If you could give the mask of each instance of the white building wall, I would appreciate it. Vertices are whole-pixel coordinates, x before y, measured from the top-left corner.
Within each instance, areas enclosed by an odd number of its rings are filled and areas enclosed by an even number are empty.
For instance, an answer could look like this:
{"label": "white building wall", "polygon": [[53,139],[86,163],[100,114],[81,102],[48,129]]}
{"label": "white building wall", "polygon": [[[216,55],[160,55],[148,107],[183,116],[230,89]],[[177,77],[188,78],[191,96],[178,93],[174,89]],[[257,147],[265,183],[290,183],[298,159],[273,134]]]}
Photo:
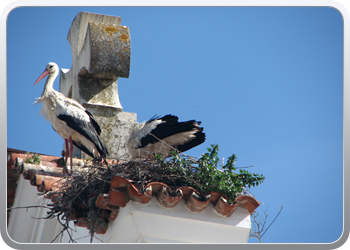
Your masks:
{"label": "white building wall", "polygon": [[200,213],[193,213],[185,207],[185,203],[182,199],[178,205],[173,208],[165,208],[160,205],[154,196],[150,202],[146,204],[142,204],[130,201],[125,208],[121,208],[117,218],[114,222],[110,222],[107,232],[100,237],[104,242],[109,243],[143,242],[174,243],[178,242],[185,243],[247,243],[251,226],[250,215],[246,209],[238,207],[230,217],[221,217],[214,212],[212,205],[209,205],[205,210]]}
{"label": "white building wall", "polygon": [[[50,219],[35,219],[38,218],[43,218],[47,216],[47,212],[50,209],[44,208],[19,208],[11,210],[8,226],[8,235],[15,243],[51,243],[60,232],[62,227],[58,222],[56,218]],[[47,203],[51,203],[51,200],[43,199],[38,194],[37,187],[30,185],[29,180],[25,180],[22,175],[19,176],[16,193],[13,207],[17,207],[36,206],[41,205],[46,206]],[[82,238],[76,241],[82,243],[89,243],[90,239],[88,230],[77,226],[77,231],[73,232],[74,238]],[[66,243],[69,241],[69,237],[67,233],[64,233],[62,239],[59,236],[53,243],[60,243],[58,242]],[[75,229],[73,220],[71,223],[71,227]]]}
{"label": "white building wall", "polygon": [[[8,226],[8,233],[10,238],[17,243],[22,243],[35,242],[41,237],[37,235],[37,228],[43,227],[44,222],[41,220],[34,219],[39,217],[43,217],[44,209],[34,208],[20,208],[11,210]],[[22,175],[20,175],[18,181],[15,199],[14,202],[13,207],[20,207],[31,206],[46,205],[45,201],[38,201],[39,196],[37,194],[37,187],[31,186],[29,181],[24,179]]]}
{"label": "white building wall", "polygon": [[[222,217],[217,214],[210,203],[202,213],[196,213],[192,212],[186,208],[184,200],[182,200],[173,208],[165,208],[160,205],[154,196],[148,204],[142,204],[130,201],[124,208],[120,208],[119,213],[115,221],[110,223],[107,231],[104,235],[96,234],[93,243],[101,243],[101,241],[108,243],[247,243],[251,226],[250,215],[246,209],[238,207],[230,217]],[[18,243],[50,243],[59,234],[62,228],[55,218],[51,219],[34,219],[39,218],[46,217],[48,209],[44,208],[31,208],[27,209],[12,209],[9,221],[8,232],[11,239]],[[14,203],[14,207],[44,205],[52,201],[45,199],[39,199],[38,193],[36,187],[30,185],[29,181],[23,179],[22,174],[19,179]],[[74,222],[72,221],[70,226],[77,230],[72,232],[73,238],[79,243],[90,243],[90,236],[88,230],[80,227],[74,227]],[[57,238],[53,243],[69,243],[69,236],[65,232],[62,237]]]}

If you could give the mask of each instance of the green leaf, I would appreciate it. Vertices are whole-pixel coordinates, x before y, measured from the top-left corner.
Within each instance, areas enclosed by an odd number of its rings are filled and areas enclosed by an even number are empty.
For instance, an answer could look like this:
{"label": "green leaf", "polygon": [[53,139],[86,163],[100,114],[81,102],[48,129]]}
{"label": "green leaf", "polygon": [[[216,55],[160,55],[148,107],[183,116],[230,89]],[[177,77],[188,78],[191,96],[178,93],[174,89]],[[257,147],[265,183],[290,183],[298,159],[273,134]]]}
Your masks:
{"label": "green leaf", "polygon": [[222,167],[222,171],[218,170],[219,159],[218,154],[219,146],[216,144],[212,144],[210,148],[207,148],[207,153],[203,153],[200,158],[196,163],[190,157],[181,157],[175,150],[171,154],[171,158],[169,162],[167,162],[160,157],[156,158],[162,161],[164,166],[168,166],[167,169],[170,174],[174,174],[178,176],[178,182],[182,185],[191,186],[199,191],[207,193],[211,191],[217,191],[223,193],[228,197],[229,201],[233,202],[236,196],[243,192],[243,187],[254,187],[265,180],[265,176],[254,173],[251,173],[243,168],[236,172],[235,162],[237,158],[235,154],[233,154],[227,158],[226,164]]}

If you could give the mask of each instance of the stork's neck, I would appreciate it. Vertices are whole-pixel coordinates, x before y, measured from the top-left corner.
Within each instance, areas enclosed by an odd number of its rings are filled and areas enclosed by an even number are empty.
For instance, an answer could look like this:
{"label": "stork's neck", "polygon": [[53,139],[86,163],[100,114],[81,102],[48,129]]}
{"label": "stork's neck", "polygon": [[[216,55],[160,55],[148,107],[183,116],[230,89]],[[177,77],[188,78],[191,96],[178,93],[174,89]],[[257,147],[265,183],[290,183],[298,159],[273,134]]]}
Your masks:
{"label": "stork's neck", "polygon": [[49,74],[46,81],[42,95],[43,96],[45,96],[49,94],[51,92],[56,90],[53,89],[53,85],[56,78],[58,74],[58,72],[53,72]]}

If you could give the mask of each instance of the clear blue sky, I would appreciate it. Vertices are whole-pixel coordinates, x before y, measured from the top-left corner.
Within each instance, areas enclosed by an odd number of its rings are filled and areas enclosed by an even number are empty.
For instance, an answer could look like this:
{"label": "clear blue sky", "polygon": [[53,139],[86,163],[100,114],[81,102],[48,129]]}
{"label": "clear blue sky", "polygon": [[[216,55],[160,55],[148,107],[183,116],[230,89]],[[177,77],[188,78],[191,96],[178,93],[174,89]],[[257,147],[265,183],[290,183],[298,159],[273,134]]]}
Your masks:
{"label": "clear blue sky", "polygon": [[[63,140],[39,114],[40,107],[32,103],[42,94],[43,82],[33,86],[34,82],[42,72],[47,62],[54,61],[62,68],[71,68],[72,61],[70,47],[66,38],[73,19],[80,11],[85,11],[122,17],[122,25],[130,27],[132,48],[130,78],[119,78],[119,95],[124,111],[137,113],[139,123],[155,115],[176,114],[182,120],[194,119],[201,120],[208,140],[203,144],[187,153],[198,157],[213,143],[220,144],[220,158],[236,153],[238,167],[254,165],[249,171],[265,175],[266,179],[263,184],[250,190],[259,201],[265,203],[257,209],[261,213],[268,207],[270,222],[283,204],[283,212],[262,239],[266,243],[330,243],[341,237],[343,226],[343,23],[341,14],[335,9],[326,7],[291,7],[285,8],[271,7],[226,7],[166,8],[154,7],[108,8],[24,7],[13,10],[8,16],[7,29],[7,147],[59,156],[63,147]],[[58,91],[59,85],[58,79],[54,86]],[[248,242],[257,242],[256,238]]]}

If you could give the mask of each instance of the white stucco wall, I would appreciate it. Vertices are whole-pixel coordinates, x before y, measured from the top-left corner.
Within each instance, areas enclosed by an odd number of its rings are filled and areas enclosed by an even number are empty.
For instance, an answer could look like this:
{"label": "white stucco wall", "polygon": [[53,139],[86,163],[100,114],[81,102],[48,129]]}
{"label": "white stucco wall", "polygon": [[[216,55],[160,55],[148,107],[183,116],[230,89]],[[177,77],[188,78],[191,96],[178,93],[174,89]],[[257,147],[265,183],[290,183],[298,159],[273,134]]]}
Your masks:
{"label": "white stucco wall", "polygon": [[193,213],[185,207],[185,203],[182,199],[179,204],[173,208],[163,208],[157,201],[155,197],[147,204],[141,204],[130,201],[125,208],[120,209],[117,219],[109,224],[107,232],[100,238],[107,243],[117,242],[121,243],[130,242],[144,242],[173,243],[177,242],[190,243],[247,243],[251,225],[249,212],[246,209],[238,207],[230,218],[222,217],[216,214],[211,204],[201,213]]}
{"label": "white stucco wall", "polygon": [[[245,208],[238,207],[230,217],[222,217],[217,214],[210,203],[202,213],[194,213],[186,208],[184,200],[181,200],[178,205],[173,208],[165,208],[160,205],[154,196],[148,204],[142,204],[130,201],[124,208],[120,208],[118,216],[114,222],[110,222],[107,232],[103,235],[95,234],[98,239],[94,238],[93,243],[101,243],[101,240],[106,243],[245,243],[248,241],[251,224],[249,212]],[[34,219],[47,216],[47,208],[31,208],[29,209],[18,209],[12,210],[9,221],[8,232],[10,238],[19,243],[49,243],[58,235],[62,228],[56,219]],[[14,203],[14,207],[40,205],[46,205],[46,203],[52,201],[45,199],[39,199],[37,188],[30,185],[29,181],[20,176]],[[76,227],[76,232],[72,232],[74,239],[79,243],[90,243],[90,238],[88,230],[80,227]],[[66,232],[62,237],[57,238],[53,243],[68,243],[69,237]],[[75,228],[72,220],[71,227]]]}

